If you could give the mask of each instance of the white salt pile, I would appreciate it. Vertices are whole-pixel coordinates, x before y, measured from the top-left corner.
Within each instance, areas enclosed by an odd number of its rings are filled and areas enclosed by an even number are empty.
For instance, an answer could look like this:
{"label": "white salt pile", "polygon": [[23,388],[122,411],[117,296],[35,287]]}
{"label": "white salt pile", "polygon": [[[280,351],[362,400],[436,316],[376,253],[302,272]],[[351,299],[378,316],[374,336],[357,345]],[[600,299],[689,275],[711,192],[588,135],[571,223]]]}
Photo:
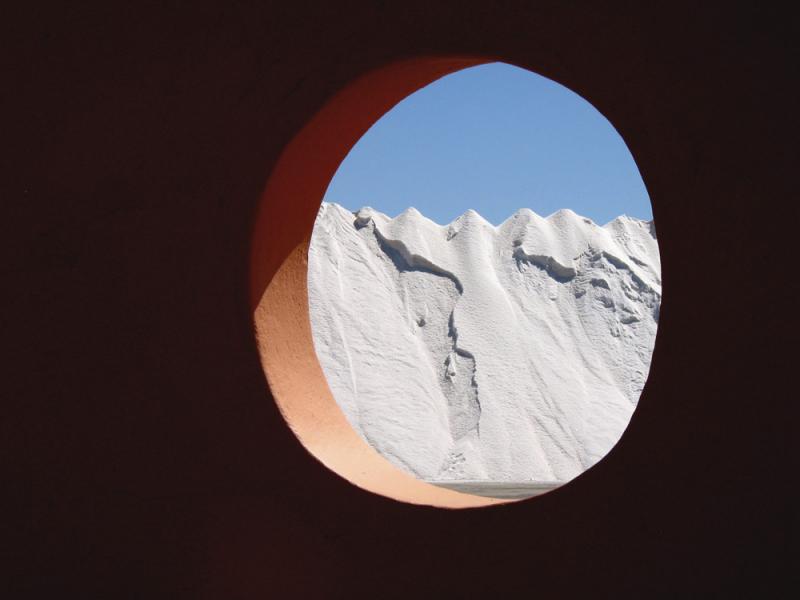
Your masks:
{"label": "white salt pile", "polygon": [[647,376],[656,332],[661,293],[659,253],[653,223],[622,216],[602,227],[565,209],[543,218],[524,208],[496,228],[471,209],[445,227],[434,223],[412,208],[393,219],[366,207],[355,214],[336,204],[323,204],[316,221],[309,253],[309,301],[315,347],[332,392],[355,430],[392,463],[425,480],[568,481],[595,463],[617,442],[630,419]]}

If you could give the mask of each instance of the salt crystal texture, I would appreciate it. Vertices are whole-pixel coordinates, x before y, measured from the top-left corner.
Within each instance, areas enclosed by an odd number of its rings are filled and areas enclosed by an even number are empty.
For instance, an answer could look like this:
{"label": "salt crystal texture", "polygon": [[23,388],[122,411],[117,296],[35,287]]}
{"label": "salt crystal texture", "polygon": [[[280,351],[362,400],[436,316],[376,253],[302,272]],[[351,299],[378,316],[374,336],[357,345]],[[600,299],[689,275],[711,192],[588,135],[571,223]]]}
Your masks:
{"label": "salt crystal texture", "polygon": [[568,481],[600,460],[620,438],[632,415],[648,373],[657,327],[661,293],[659,253],[653,223],[623,216],[601,227],[567,209],[543,218],[528,209],[520,210],[496,228],[471,209],[446,226],[438,225],[411,207],[394,219],[366,207],[355,214],[336,204],[323,203],[315,224],[309,252],[309,304],[315,349],[334,396],[354,429],[389,461],[424,480]]}

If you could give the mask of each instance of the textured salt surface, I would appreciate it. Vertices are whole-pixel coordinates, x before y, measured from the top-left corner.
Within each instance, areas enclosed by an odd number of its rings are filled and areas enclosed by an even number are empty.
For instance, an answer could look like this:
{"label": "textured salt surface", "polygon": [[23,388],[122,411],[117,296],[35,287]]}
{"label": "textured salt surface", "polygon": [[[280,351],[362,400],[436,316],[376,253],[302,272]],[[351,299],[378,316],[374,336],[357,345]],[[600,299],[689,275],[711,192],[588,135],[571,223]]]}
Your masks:
{"label": "textured salt surface", "polygon": [[315,348],[332,391],[354,429],[392,463],[426,480],[567,481],[597,462],[617,442],[630,419],[647,376],[656,331],[661,292],[659,252],[652,223],[625,216],[601,226],[566,209],[544,218],[524,208],[496,228],[471,209],[448,225],[440,226],[411,208],[393,219],[366,207],[355,214],[335,204],[323,204],[315,224],[309,255],[309,301]]}

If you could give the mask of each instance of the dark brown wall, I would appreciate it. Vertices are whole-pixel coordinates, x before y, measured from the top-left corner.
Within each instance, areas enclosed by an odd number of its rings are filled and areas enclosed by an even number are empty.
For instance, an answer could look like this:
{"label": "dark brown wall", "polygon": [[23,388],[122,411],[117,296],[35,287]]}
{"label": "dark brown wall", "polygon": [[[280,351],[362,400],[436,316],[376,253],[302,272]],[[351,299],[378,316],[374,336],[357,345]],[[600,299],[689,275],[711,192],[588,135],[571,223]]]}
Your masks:
{"label": "dark brown wall", "polygon": [[[2,251],[7,414],[1,424],[9,477],[4,494],[22,511],[10,513],[4,563],[12,567],[5,580],[20,591],[93,597],[524,597],[538,593],[559,597],[745,596],[779,590],[796,564],[796,446],[787,433],[796,423],[796,185],[796,48],[788,16],[754,8],[563,8],[560,3],[515,2],[465,9],[456,1],[311,5],[298,2],[206,9],[194,3],[151,11],[76,7],[19,11],[4,18],[4,182]],[[447,511],[407,505],[361,492],[314,462],[290,433],[269,396],[254,342],[247,285],[250,232],[256,202],[280,150],[331,94],[363,71],[402,57],[435,54],[485,54],[530,67],[581,93],[611,120],[630,146],[652,198],[663,258],[664,300],[651,377],[626,436],[607,459],[573,483],[536,501],[470,511]]]}

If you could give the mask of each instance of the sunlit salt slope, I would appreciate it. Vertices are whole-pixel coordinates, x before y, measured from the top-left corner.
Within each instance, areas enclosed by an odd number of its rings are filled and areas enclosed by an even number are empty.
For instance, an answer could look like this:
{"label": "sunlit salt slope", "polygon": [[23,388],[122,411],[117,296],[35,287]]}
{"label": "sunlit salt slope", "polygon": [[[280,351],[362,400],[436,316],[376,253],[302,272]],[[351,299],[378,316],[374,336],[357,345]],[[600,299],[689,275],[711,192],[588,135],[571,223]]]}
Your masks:
{"label": "sunlit salt slope", "polygon": [[309,300],[315,347],[333,393],[354,428],[389,461],[425,480],[465,479],[567,481],[595,463],[618,441],[630,418],[646,379],[657,327],[661,288],[659,255],[653,223],[622,216],[602,227],[566,209],[544,218],[524,208],[496,228],[471,209],[448,225],[438,225],[412,208],[393,219],[366,207],[355,214],[336,204],[323,204],[314,228],[309,255]]}

